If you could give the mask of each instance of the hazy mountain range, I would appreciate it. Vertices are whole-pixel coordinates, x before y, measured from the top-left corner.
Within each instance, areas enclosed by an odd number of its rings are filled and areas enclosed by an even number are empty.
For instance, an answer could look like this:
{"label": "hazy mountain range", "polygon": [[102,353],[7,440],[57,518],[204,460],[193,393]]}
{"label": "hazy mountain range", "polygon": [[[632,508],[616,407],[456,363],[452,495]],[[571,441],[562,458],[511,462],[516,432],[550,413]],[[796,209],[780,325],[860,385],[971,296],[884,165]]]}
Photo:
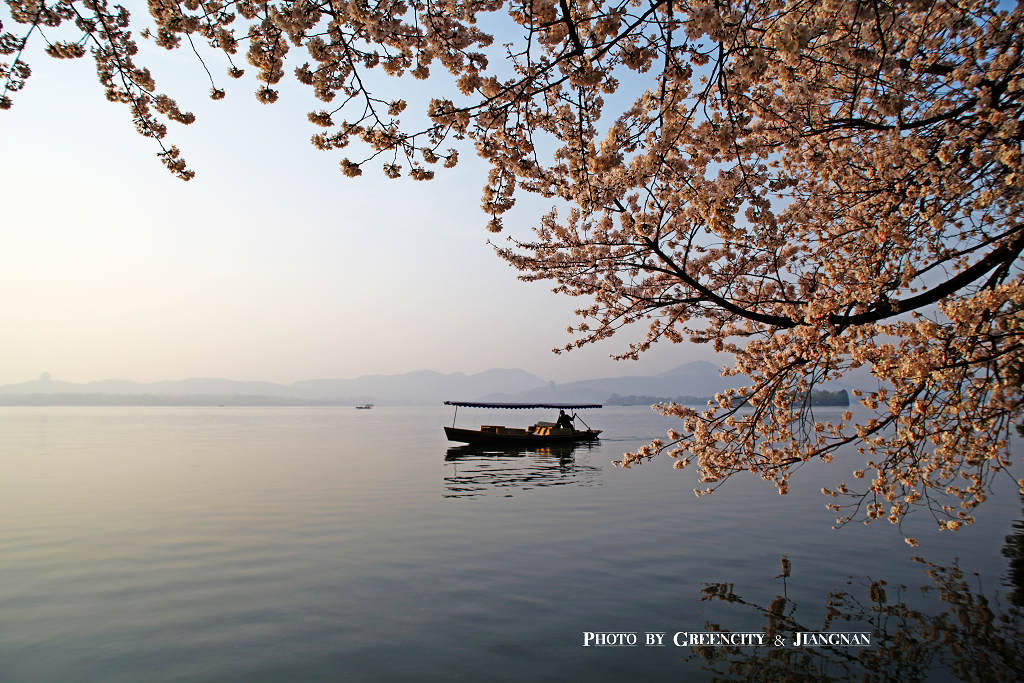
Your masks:
{"label": "hazy mountain range", "polygon": [[[73,383],[44,378],[16,384],[0,385],[0,405],[347,405],[369,402],[385,405],[438,403],[446,400],[596,402],[604,402],[613,394],[673,397],[678,395],[709,396],[727,387],[740,384],[735,378],[722,378],[718,366],[706,361],[693,361],[656,375],[603,378],[557,384],[520,369],[494,369],[474,374],[419,371],[396,375],[368,375],[346,379],[315,379],[288,384],[208,378],[143,383],[120,380]],[[833,388],[848,388],[837,384]]]}

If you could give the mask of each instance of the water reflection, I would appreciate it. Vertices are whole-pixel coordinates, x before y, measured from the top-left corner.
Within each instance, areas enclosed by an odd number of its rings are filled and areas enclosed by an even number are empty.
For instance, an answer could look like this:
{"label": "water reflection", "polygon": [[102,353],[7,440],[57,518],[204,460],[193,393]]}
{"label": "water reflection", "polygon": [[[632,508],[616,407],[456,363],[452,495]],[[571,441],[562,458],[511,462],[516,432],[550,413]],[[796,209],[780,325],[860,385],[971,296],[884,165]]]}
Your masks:
{"label": "water reflection", "polygon": [[601,484],[601,467],[578,461],[577,456],[585,456],[593,447],[592,443],[533,448],[464,446],[449,448],[445,456],[446,473],[443,478],[445,490],[442,496],[448,498],[473,497],[492,493],[506,496],[540,487],[572,485],[581,486],[592,486]]}
{"label": "water reflection", "polygon": [[1002,552],[1003,556],[1008,559],[1009,565],[1004,584],[1010,591],[1009,598],[1012,603],[1019,607],[1024,607],[1024,521],[1018,520],[1013,523],[1014,534],[1006,537]]}
{"label": "water reflection", "polygon": [[[797,616],[797,604],[789,597],[792,587],[790,560],[782,557],[781,594],[766,604],[746,600],[735,592],[733,583],[707,583],[702,590],[702,600],[723,602],[744,607],[760,620],[767,647],[695,647],[690,659],[714,675],[713,680],[741,681],[828,680],[899,681],[944,680],[981,681],[1024,680],[1024,611],[1021,607],[1021,550],[1024,545],[1024,523],[1017,522],[1002,551],[1011,561],[1004,584],[1011,589],[1009,605],[985,595],[977,577],[968,575],[955,563],[947,567],[916,557],[928,580],[917,592],[881,579],[849,580],[846,586],[828,593],[822,621],[808,622]],[[870,633],[869,647],[834,646],[813,636],[821,646],[794,646],[796,633],[849,633],[854,632]],[[704,625],[707,631],[727,631],[710,621]]]}

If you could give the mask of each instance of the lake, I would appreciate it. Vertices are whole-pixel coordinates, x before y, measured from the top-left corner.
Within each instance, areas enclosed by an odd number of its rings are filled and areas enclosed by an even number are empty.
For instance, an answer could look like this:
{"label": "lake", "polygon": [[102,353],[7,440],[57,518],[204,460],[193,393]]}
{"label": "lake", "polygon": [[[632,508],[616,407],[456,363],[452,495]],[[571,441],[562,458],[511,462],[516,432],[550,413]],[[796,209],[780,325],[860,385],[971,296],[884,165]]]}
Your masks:
{"label": "lake", "polygon": [[[623,471],[610,461],[674,425],[643,407],[614,407],[580,414],[606,438],[564,456],[544,451],[492,456],[450,452],[440,427],[453,421],[448,407],[377,407],[366,412],[347,408],[0,408],[0,681],[394,681],[399,680],[590,681],[706,679],[730,666],[748,672],[817,668],[840,679],[850,675],[849,658],[866,651],[868,666],[916,666],[936,679],[952,678],[963,655],[955,646],[979,617],[963,605],[1005,613],[1020,578],[1008,556],[1021,552],[1021,500],[1008,477],[978,513],[978,524],[955,533],[939,533],[924,512],[913,513],[902,532],[884,522],[834,529],[819,488],[845,480],[858,464],[854,452],[798,472],[786,497],[762,481],[736,477],[711,497],[696,499],[694,471],[674,471],[668,458]],[[706,651],[670,642],[680,633],[712,633],[715,628],[793,638],[792,630],[874,632],[871,646],[821,648],[743,646]],[[553,417],[555,412],[459,410],[459,425],[522,425]],[[957,557],[966,577],[956,587],[922,593],[917,587],[935,584],[914,556],[924,557],[947,579]],[[637,633],[637,646],[584,647],[586,633]],[[884,643],[901,640],[932,655],[918,665]],[[870,607],[906,601],[905,610],[877,620]],[[837,618],[824,624],[830,594],[843,590]],[[1016,621],[989,635],[1016,644]],[[663,634],[663,647],[644,646],[647,632]],[[921,548],[908,548],[902,536],[918,536]]]}

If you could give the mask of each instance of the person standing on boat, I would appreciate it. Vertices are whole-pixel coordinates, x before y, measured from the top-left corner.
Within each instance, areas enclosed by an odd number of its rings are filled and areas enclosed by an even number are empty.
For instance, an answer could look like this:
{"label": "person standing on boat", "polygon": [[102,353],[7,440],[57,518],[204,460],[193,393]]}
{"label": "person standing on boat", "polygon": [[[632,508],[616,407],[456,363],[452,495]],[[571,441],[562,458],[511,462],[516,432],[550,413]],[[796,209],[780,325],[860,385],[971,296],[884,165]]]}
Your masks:
{"label": "person standing on boat", "polygon": [[569,429],[576,432],[573,422],[575,418],[575,413],[571,418],[566,414],[564,410],[560,410],[558,418],[555,426],[559,428]]}

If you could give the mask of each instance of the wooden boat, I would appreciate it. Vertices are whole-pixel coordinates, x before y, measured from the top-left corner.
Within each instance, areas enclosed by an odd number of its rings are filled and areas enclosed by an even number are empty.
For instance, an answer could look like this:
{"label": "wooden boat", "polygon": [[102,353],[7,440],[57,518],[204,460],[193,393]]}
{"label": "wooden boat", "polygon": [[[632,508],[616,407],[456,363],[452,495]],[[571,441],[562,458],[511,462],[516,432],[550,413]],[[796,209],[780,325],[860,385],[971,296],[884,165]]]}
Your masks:
{"label": "wooden boat", "polygon": [[[597,440],[602,430],[594,430],[587,425],[585,430],[561,428],[550,422],[540,422],[525,428],[518,428],[495,425],[485,425],[477,429],[456,428],[454,419],[451,427],[445,426],[444,430],[448,440],[477,445],[505,445],[531,448],[535,446],[557,444],[569,444]],[[523,403],[489,403],[454,401],[444,401],[445,405],[453,405],[457,411],[459,406],[481,408],[504,409],[570,409],[601,408],[600,404]]]}

